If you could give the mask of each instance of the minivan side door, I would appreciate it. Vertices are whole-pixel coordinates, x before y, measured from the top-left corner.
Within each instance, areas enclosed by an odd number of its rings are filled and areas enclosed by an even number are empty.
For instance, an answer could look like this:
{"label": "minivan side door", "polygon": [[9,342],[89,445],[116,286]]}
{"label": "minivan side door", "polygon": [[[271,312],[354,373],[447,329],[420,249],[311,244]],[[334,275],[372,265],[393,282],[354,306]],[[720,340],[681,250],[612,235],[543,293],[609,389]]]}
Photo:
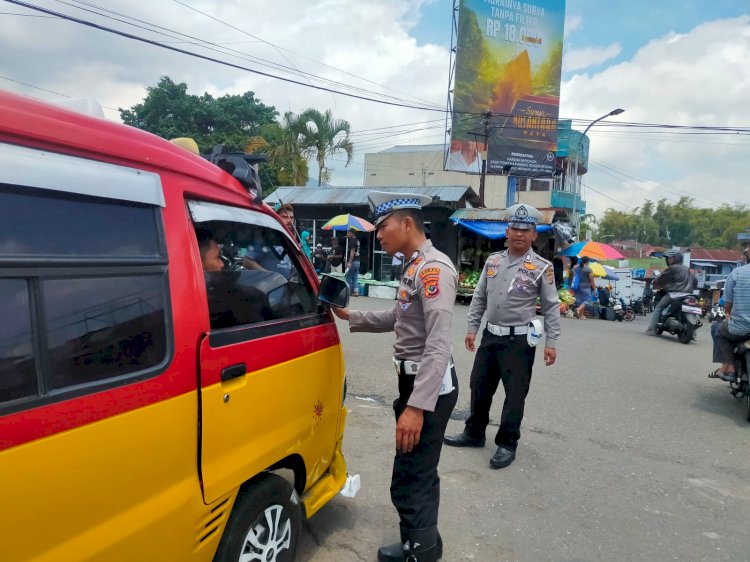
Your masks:
{"label": "minivan side door", "polygon": [[301,265],[302,255],[277,220],[261,212],[205,202],[189,201],[188,208],[196,230],[196,253],[218,244],[225,266],[222,271],[203,271],[206,288],[204,299],[195,305],[208,308],[210,324],[200,345],[201,427],[201,469],[205,500],[212,501],[283,459],[297,455],[305,464],[306,487],[321,477],[330,464],[335,450],[343,390],[343,371],[338,335],[331,316],[318,305],[314,288]]}

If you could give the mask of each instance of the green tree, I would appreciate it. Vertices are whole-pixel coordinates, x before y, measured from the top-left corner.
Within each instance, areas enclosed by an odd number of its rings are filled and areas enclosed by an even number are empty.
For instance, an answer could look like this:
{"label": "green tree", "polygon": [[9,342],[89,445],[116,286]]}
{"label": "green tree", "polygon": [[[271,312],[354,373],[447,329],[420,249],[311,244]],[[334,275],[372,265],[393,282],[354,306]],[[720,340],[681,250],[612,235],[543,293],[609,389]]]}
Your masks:
{"label": "green tree", "polygon": [[300,143],[306,154],[315,159],[319,166],[318,186],[320,186],[327,173],[330,179],[331,170],[326,169],[325,163],[327,158],[343,151],[347,157],[345,167],[349,165],[352,159],[354,147],[350,139],[350,124],[345,120],[335,119],[329,109],[323,113],[315,109],[308,109],[299,116],[300,124],[304,125],[301,131],[301,138]]}
{"label": "green tree", "polygon": [[128,109],[120,109],[120,116],[124,123],[153,133],[167,139],[178,137],[191,137],[196,141],[202,152],[209,152],[215,144],[224,143],[231,150],[242,150],[250,138],[258,135],[261,126],[274,122],[278,114],[274,107],[265,105],[256,99],[254,92],[246,92],[241,95],[226,95],[216,98],[207,93],[199,96],[187,93],[187,83],[176,83],[165,76],[159,79],[158,85],[147,88],[147,95],[142,102]]}
{"label": "green tree", "polygon": [[261,126],[259,136],[252,139],[245,148],[247,153],[260,152],[266,153],[270,161],[264,168],[272,178],[273,185],[305,185],[309,177],[309,166],[301,144],[304,125],[294,113],[286,112],[283,117],[281,123],[275,122]]}

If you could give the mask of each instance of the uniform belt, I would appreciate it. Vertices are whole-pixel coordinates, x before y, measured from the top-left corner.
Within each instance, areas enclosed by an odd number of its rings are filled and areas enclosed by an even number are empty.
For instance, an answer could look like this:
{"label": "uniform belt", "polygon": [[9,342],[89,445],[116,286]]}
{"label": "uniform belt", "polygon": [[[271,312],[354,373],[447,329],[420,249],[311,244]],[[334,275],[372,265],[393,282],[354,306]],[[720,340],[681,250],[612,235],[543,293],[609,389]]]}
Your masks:
{"label": "uniform belt", "polygon": [[508,336],[528,334],[529,329],[528,325],[518,326],[505,326],[495,325],[488,322],[486,327],[488,331],[494,335],[499,336]]}
{"label": "uniform belt", "polygon": [[401,360],[394,357],[393,361],[397,375],[400,376],[402,373],[406,375],[416,375],[418,371],[420,363],[415,361],[405,360]]}

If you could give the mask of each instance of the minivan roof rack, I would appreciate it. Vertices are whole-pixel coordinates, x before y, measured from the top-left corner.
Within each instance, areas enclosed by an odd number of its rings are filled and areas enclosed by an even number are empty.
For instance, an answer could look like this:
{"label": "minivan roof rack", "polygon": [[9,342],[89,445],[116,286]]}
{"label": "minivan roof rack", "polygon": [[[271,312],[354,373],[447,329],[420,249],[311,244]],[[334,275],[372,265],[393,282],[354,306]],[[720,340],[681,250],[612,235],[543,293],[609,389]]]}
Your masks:
{"label": "minivan roof rack", "polygon": [[205,157],[208,161],[228,172],[246,188],[250,196],[252,202],[262,199],[262,188],[257,166],[260,162],[267,162],[268,158],[266,154],[247,154],[243,152],[229,152],[225,144],[217,144],[213,148],[210,154]]}

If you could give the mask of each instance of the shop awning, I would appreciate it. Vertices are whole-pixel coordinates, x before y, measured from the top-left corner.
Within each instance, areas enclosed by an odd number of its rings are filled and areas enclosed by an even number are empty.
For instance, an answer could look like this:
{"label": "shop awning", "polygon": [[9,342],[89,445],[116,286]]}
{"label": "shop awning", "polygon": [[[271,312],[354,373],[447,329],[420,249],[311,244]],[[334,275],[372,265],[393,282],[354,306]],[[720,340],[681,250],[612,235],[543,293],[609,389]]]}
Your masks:
{"label": "shop awning", "polygon": [[[498,239],[505,238],[508,222],[477,220],[464,220],[456,218],[452,218],[453,222],[457,225],[490,239]],[[552,227],[549,225],[542,224],[537,226],[537,232],[551,231]]]}
{"label": "shop awning", "polygon": [[699,260],[691,260],[691,265],[696,265],[702,267],[718,267],[718,265],[712,262],[705,261]]}

